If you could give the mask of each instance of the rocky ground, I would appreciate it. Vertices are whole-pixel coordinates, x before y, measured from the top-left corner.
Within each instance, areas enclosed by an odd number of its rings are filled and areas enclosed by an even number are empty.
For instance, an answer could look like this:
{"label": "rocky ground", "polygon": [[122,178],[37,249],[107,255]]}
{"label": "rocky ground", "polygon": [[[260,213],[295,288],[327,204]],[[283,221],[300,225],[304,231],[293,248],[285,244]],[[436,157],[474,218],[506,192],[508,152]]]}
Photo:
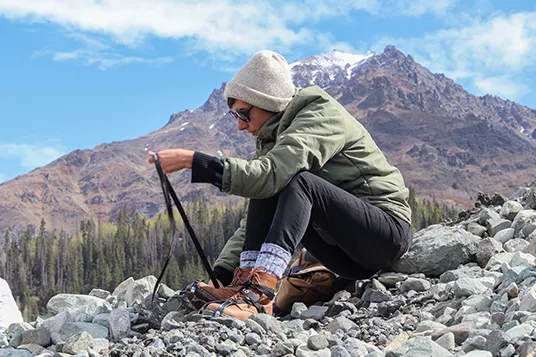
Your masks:
{"label": "rocky ground", "polygon": [[511,198],[481,195],[474,209],[461,213],[458,221],[429,227],[416,233],[412,249],[389,271],[370,279],[356,282],[356,292],[340,292],[330,301],[309,307],[297,302],[289,316],[278,318],[262,314],[243,321],[223,317],[215,318],[189,311],[175,292],[162,285],[159,290],[159,298],[152,302],[150,294],[157,280],[151,276],[136,281],[131,278],[119,285],[112,293],[95,288],[89,295],[59,294],[46,304],[51,317],[30,323],[12,324],[6,332],[0,334],[0,356],[95,356],[100,355],[145,357],[154,356],[241,356],[304,357],[323,356],[346,357],[449,356],[486,357],[536,356],[536,188],[524,188]]}

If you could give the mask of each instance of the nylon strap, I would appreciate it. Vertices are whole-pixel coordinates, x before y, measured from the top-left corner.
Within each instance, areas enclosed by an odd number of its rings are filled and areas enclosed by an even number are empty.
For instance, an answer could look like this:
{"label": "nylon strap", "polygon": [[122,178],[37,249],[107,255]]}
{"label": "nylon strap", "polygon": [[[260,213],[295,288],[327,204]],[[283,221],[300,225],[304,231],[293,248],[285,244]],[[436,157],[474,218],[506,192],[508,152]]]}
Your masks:
{"label": "nylon strap", "polygon": [[219,288],[219,285],[201,245],[195,234],[195,233],[177,196],[167,177],[164,173],[159,160],[157,153],[154,153],[153,157],[155,166],[159,176],[162,189],[164,196],[167,211],[171,229],[171,246],[167,257],[155,286],[152,297],[153,300],[171,258],[174,246],[176,242],[175,236],[177,230],[170,198],[170,195],[177,207],[185,225],[190,235],[207,273],[215,288]]}

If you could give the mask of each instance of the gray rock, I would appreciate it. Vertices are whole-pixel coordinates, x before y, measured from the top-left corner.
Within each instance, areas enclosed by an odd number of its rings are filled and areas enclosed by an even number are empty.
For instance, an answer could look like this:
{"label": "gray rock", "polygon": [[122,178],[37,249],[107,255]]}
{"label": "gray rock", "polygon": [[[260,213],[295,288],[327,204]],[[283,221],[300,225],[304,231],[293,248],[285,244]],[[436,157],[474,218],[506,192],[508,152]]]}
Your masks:
{"label": "gray rock", "polygon": [[491,219],[486,222],[486,226],[488,231],[488,234],[492,237],[496,235],[499,232],[505,229],[511,228],[512,223],[510,220],[498,218],[499,219]]}
{"label": "gray rock", "polygon": [[514,253],[504,252],[506,253],[501,253],[497,254],[490,258],[490,259],[486,265],[485,269],[488,270],[497,270],[501,268],[504,264],[509,264],[511,261],[514,255]]}
{"label": "gray rock", "polygon": [[160,297],[167,299],[170,298],[175,295],[175,291],[166,285],[162,283],[163,284],[160,284],[158,288],[157,293]]}
{"label": "gray rock", "polygon": [[321,306],[313,305],[306,310],[301,313],[300,318],[304,320],[309,319],[322,320],[326,313],[329,307],[325,306]]}
{"label": "gray rock", "polygon": [[421,332],[433,330],[443,330],[447,327],[446,326],[442,324],[435,321],[429,320],[425,320],[418,323],[418,324],[415,331],[417,332]]}
{"label": "gray rock", "polygon": [[515,219],[515,217],[519,212],[523,210],[523,205],[516,201],[511,200],[507,200],[502,206],[500,213],[499,213],[501,217],[507,219],[511,221]]}
{"label": "gray rock", "polygon": [[515,238],[510,240],[504,244],[504,249],[508,252],[519,252],[517,251],[523,252],[530,244],[527,240],[519,238]]}
{"label": "gray rock", "polygon": [[80,352],[85,351],[91,346],[93,341],[93,337],[86,331],[82,331],[75,334],[68,339],[63,349],[64,352],[72,354],[76,354]]}
{"label": "gray rock", "polygon": [[386,357],[420,357],[424,356],[445,357],[449,357],[453,356],[453,354],[435,342],[429,337],[420,336],[413,339],[409,340],[401,346],[395,349],[386,351]]}
{"label": "gray rock", "polygon": [[482,209],[479,214],[478,221],[478,223],[484,226],[485,226],[488,221],[494,219],[499,219],[501,218],[498,212],[495,212],[494,210],[487,208],[482,208]]}
{"label": "gray rock", "polygon": [[93,296],[105,300],[111,295],[109,291],[101,289],[92,289],[89,294],[89,296]]}
{"label": "gray rock", "polygon": [[260,335],[256,333],[250,332],[251,333],[247,333],[245,337],[245,342],[250,345],[258,344],[262,343],[262,339]]}
{"label": "gray rock", "polygon": [[116,297],[119,300],[123,300],[124,302],[126,292],[129,285],[131,285],[135,280],[131,277],[129,277],[129,278],[119,284],[114,291],[113,290],[112,296]]}
{"label": "gray rock", "polygon": [[[536,224],[536,210],[521,210],[516,216],[512,223],[512,227],[514,230],[514,237],[519,237],[524,227],[530,227],[534,224]],[[530,228],[533,230],[535,229]]]}
{"label": "gray rock", "polygon": [[245,319],[246,326],[249,330],[258,334],[263,337],[266,333],[266,331],[259,323],[252,319],[247,319],[246,321]]}
{"label": "gray rock", "polygon": [[330,348],[331,356],[332,357],[352,357],[350,353],[342,346],[338,345],[337,345]]}
{"label": "gray rock", "polygon": [[6,348],[1,348],[0,351],[0,356],[3,357],[32,357],[32,352],[29,351],[24,349],[18,350]]}
{"label": "gray rock", "polygon": [[507,228],[496,233],[493,237],[496,240],[503,244],[514,238],[514,234],[515,232],[513,228]]}
{"label": "gray rock", "polygon": [[294,351],[294,349],[291,345],[285,344],[281,342],[278,342],[272,349],[271,353],[271,357],[276,357],[285,356],[289,354],[292,355]]}
{"label": "gray rock", "polygon": [[483,237],[486,232],[487,232],[487,228],[481,225],[476,222],[471,222],[467,225],[466,230],[469,232],[477,236]]}
{"label": "gray rock", "polygon": [[460,297],[481,294],[489,290],[489,288],[485,286],[482,282],[476,279],[468,278],[461,278],[454,282],[452,289],[455,295]]}
{"label": "gray rock", "polygon": [[254,314],[248,318],[258,323],[264,330],[269,331],[275,333],[279,333],[283,332],[283,329],[280,323],[276,318],[271,315],[263,314]]}
{"label": "gray rock", "polygon": [[315,351],[310,349],[305,345],[301,345],[296,349],[295,356],[298,357],[331,357],[331,353],[330,349],[326,348],[321,350]]}
{"label": "gray rock", "polygon": [[377,277],[378,281],[388,288],[393,288],[395,287],[397,283],[402,282],[407,279],[408,275],[407,274],[392,272],[384,272]]}
{"label": "gray rock", "polygon": [[118,339],[126,335],[126,334],[130,329],[131,325],[130,318],[130,314],[127,309],[121,308],[123,309],[114,309],[111,313],[109,318],[110,330],[111,338]]}
{"label": "gray rock", "polygon": [[99,324],[108,328],[110,327],[110,313],[102,313],[104,314],[99,314],[94,316],[93,320],[91,322],[95,324]]}
{"label": "gray rock", "polygon": [[72,294],[58,294],[49,300],[46,307],[49,313],[56,315],[64,311],[77,311],[82,307],[87,314],[94,315],[100,313],[109,312],[112,310],[112,306],[107,301],[93,296]]}
{"label": "gray rock", "polygon": [[72,323],[67,323],[63,325],[59,333],[63,341],[68,341],[72,336],[84,331],[89,333],[93,338],[108,338],[108,329],[102,325],[89,323],[79,322],[74,322]]}
{"label": "gray rock", "polygon": [[409,278],[402,283],[398,289],[402,292],[407,292],[411,290],[417,291],[417,292],[429,290],[431,287],[431,285],[429,281],[425,279],[422,279],[409,277]]}
{"label": "gray rock", "polygon": [[522,357],[530,357],[530,354],[533,354],[536,350],[536,342],[532,341],[526,341],[520,346],[519,351],[519,356]]}
{"label": "gray rock", "polygon": [[328,347],[328,341],[326,337],[322,335],[313,335],[308,339],[307,343],[307,347],[311,349],[316,351],[324,349]]}
{"label": "gray rock", "polygon": [[372,303],[379,302],[388,301],[392,299],[392,294],[388,291],[386,287],[377,280],[372,278],[372,283],[370,287],[366,288],[360,299],[364,302],[374,302]]}
{"label": "gray rock", "polygon": [[512,259],[510,262],[510,266],[513,267],[519,267],[517,266],[526,267],[531,267],[535,265],[536,261],[536,257],[530,254],[521,252],[515,252],[513,255]]}
{"label": "gray rock", "polygon": [[518,340],[522,340],[529,337],[534,331],[535,329],[532,325],[525,323],[524,323],[517,326],[511,328],[505,331],[506,335],[510,340],[514,341]]}
{"label": "gray rock", "polygon": [[124,300],[128,306],[132,306],[135,303],[141,303],[146,296],[150,295],[153,291],[157,281],[156,277],[151,275],[135,281],[127,286],[126,291],[124,296]]}
{"label": "gray rock", "polygon": [[21,322],[23,323],[14,323],[10,324],[10,325],[6,331],[6,334],[9,341],[9,346],[12,347],[17,347],[21,344],[23,332],[29,330],[33,329],[33,327],[29,324],[25,322]]}
{"label": "gray rock", "polygon": [[304,303],[300,302],[295,302],[292,307],[291,312],[291,316],[294,318],[300,318],[301,314],[308,309],[306,305]]}
{"label": "gray rock", "polygon": [[339,329],[346,331],[357,327],[357,325],[353,322],[347,318],[342,316],[341,316],[334,318],[328,325],[326,329],[332,333],[334,333]]}
{"label": "gray rock", "polygon": [[450,351],[451,351],[456,347],[454,334],[451,332],[449,332],[444,334],[435,340],[436,343],[442,347]]}
{"label": "gray rock", "polygon": [[21,345],[30,344],[34,344],[39,345],[44,347],[48,347],[51,343],[50,332],[45,328],[39,328],[27,330],[22,333]]}
{"label": "gray rock", "polygon": [[488,351],[476,350],[475,350],[468,352],[468,353],[461,356],[462,357],[493,357],[493,355]]}
{"label": "gray rock", "polygon": [[395,271],[409,274],[414,273],[423,273],[429,276],[438,276],[447,271],[455,269],[461,264],[469,263],[476,252],[480,238],[460,228],[444,226],[434,225],[420,231],[415,234],[413,244],[410,250],[398,261],[392,266]]}
{"label": "gray rock", "polygon": [[108,350],[110,346],[110,342],[106,339],[96,338],[98,339],[93,339],[92,344],[92,349],[98,353],[100,354],[104,354],[109,351]]}
{"label": "gray rock", "polygon": [[487,343],[486,350],[492,353],[493,356],[497,355],[501,349],[505,347],[510,343],[510,339],[504,332],[499,330],[495,330],[490,333],[487,337]]}
{"label": "gray rock", "polygon": [[479,241],[476,253],[477,262],[481,267],[485,267],[492,256],[502,251],[502,244],[493,238],[486,238]]}
{"label": "gray rock", "polygon": [[461,345],[468,338],[470,334],[472,334],[477,330],[474,324],[470,322],[464,322],[457,324],[453,325],[444,330],[438,331],[432,334],[432,338],[437,338],[441,336],[446,333],[450,332],[454,334],[456,344]]}
{"label": "gray rock", "polygon": [[520,310],[522,310],[532,312],[536,312],[536,285],[533,285],[532,287],[525,292],[521,298]]}

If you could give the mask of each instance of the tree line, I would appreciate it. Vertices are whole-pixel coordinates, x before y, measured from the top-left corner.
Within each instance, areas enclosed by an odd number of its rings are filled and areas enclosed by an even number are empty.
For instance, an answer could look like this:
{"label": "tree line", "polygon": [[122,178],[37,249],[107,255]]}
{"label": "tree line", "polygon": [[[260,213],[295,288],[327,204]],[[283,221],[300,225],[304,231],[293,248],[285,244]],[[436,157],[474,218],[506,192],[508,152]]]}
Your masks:
{"label": "tree line", "polygon": [[[158,276],[172,246],[172,257],[162,282],[174,289],[178,289],[195,280],[207,278],[202,264],[180,217],[176,211],[175,217],[178,229],[173,243],[168,215],[164,212],[149,220],[135,210],[121,209],[114,221],[97,223],[90,220],[80,222],[77,234],[69,235],[62,231],[58,232],[48,230],[44,219],[35,234],[28,228],[19,235],[9,231],[0,236],[0,274],[9,284],[26,321],[32,321],[40,314],[46,314],[46,304],[51,297],[60,293],[76,293],[87,294],[95,287],[113,292],[116,286],[129,277],[136,279],[150,275]],[[229,237],[233,234],[245,212],[245,204],[229,206],[208,202],[204,199],[197,198],[185,206],[186,213],[198,237],[210,263],[214,262]],[[454,208],[440,205],[434,200],[419,200],[410,187],[410,204],[412,208],[412,217],[415,231],[456,216]]]}

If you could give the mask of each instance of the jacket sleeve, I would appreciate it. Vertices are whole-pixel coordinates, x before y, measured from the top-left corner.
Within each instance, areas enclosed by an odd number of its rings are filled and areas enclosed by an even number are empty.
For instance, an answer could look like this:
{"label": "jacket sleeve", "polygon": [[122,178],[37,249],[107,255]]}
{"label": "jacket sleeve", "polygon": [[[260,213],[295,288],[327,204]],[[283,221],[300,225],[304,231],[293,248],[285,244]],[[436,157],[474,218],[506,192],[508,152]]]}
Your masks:
{"label": "jacket sleeve", "polygon": [[338,108],[335,104],[324,98],[319,97],[298,112],[288,128],[279,135],[274,146],[265,156],[261,156],[250,161],[234,158],[225,158],[222,187],[222,191],[232,194],[252,198],[267,198],[279,193],[299,171],[315,171],[320,169],[326,162],[343,149],[346,140],[346,127]]}
{"label": "jacket sleeve", "polygon": [[240,222],[240,226],[229,239],[223,248],[214,264],[214,268],[219,267],[231,272],[240,265],[240,254],[242,251],[245,239],[246,216]]}

